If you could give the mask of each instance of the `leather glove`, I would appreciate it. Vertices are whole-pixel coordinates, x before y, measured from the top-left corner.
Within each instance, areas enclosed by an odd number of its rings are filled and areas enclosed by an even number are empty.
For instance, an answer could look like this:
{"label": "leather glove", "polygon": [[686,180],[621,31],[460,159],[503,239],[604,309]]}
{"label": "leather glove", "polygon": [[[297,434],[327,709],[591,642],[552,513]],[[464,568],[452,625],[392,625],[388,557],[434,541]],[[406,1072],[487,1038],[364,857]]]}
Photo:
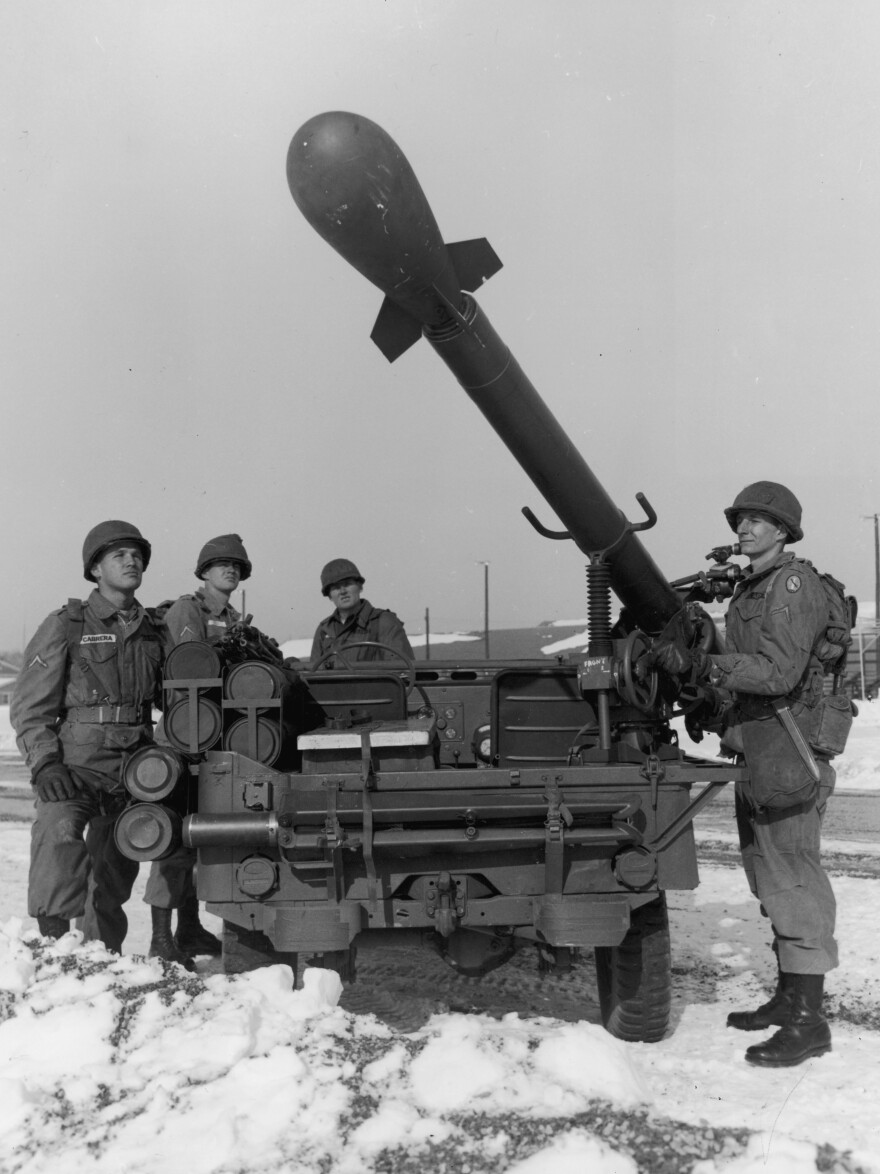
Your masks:
{"label": "leather glove", "polygon": [[39,767],[32,777],[32,785],[39,799],[44,802],[55,802],[73,798],[81,790],[81,786],[70,773],[65,765],[60,760],[50,760]]}
{"label": "leather glove", "polygon": [[655,642],[651,651],[651,661],[669,675],[681,675],[688,671],[691,665],[691,651],[674,640],[660,639]]}
{"label": "leather glove", "polygon": [[698,648],[690,649],[678,641],[660,638],[654,644],[650,654],[652,662],[670,675],[681,676],[693,670],[694,679],[707,677],[712,667],[711,661],[707,654]]}

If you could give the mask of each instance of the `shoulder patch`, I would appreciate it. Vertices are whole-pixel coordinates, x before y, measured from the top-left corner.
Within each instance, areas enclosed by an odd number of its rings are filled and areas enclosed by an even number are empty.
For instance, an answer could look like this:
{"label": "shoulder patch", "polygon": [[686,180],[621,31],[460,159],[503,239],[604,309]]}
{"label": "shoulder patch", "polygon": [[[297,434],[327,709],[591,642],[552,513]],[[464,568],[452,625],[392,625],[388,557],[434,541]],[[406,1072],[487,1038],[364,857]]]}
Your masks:
{"label": "shoulder patch", "polygon": [[790,593],[796,593],[801,589],[802,583],[802,577],[798,574],[791,574],[787,576],[785,583],[786,590]]}
{"label": "shoulder patch", "polygon": [[38,666],[43,668],[47,668],[48,666],[47,662],[43,660],[39,654],[37,654],[28,665],[27,668],[32,668]]}

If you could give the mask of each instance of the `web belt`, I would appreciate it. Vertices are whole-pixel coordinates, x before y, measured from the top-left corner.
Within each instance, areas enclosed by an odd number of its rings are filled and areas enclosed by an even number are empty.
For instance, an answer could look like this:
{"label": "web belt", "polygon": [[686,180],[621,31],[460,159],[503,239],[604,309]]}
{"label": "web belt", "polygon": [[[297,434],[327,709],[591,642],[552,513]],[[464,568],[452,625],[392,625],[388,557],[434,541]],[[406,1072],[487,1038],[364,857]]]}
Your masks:
{"label": "web belt", "polygon": [[151,706],[127,704],[123,705],[83,706],[68,708],[64,714],[64,721],[87,724],[105,724],[138,725],[149,723],[151,719]]}

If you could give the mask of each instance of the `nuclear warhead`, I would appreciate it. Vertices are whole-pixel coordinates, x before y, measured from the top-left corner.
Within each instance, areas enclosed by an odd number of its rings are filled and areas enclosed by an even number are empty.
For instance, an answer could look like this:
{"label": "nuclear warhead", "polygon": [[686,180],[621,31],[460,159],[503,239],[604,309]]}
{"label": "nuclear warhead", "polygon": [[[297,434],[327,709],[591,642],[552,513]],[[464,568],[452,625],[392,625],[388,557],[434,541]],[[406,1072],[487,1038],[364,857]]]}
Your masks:
{"label": "nuclear warhead", "polygon": [[423,327],[440,328],[452,321],[462,321],[462,290],[473,291],[502,267],[500,261],[485,238],[445,244],[430,206],[409,163],[393,139],[379,126],[363,116],[345,112],[328,112],[310,119],[292,138],[287,157],[287,179],[293,199],[313,228],[357,270],[387,295],[370,336],[391,362],[420,338]]}
{"label": "nuclear warhead", "polygon": [[485,416],[567,528],[559,536],[571,538],[589,558],[607,558],[614,590],[646,632],[658,632],[681,607],[681,600],[632,531],[647,526],[630,524],[589,468],[478,305],[471,292],[500,268],[500,261],[484,238],[446,245],[424,193],[402,151],[382,128],[360,115],[332,111],[312,118],[293,136],[287,156],[287,178],[293,198],[308,221],[330,245],[386,295],[371,336],[389,360],[394,360],[423,335]]}

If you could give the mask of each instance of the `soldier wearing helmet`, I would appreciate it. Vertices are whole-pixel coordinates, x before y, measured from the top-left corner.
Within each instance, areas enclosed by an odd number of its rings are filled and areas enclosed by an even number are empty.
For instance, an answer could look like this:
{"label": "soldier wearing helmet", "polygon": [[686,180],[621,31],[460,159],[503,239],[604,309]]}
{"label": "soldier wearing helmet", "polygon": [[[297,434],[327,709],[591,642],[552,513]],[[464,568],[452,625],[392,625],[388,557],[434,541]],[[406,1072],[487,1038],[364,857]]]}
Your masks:
{"label": "soldier wearing helmet", "polygon": [[[397,652],[406,660],[413,661],[414,655],[401,621],[392,611],[373,607],[361,594],[364,578],[351,560],[340,558],[327,563],[321,571],[321,591],[335,606],[334,612],[320,623],[315,632],[311,654],[313,668],[324,658],[319,667],[323,669],[345,667],[343,660],[332,655],[333,651],[340,651],[346,662],[361,661],[394,660],[393,651]],[[385,648],[375,647],[381,643]]]}
{"label": "soldier wearing helmet", "polygon": [[164,620],[168,633],[168,646],[191,640],[219,641],[241,617],[231,605],[230,598],[241,582],[251,577],[252,565],[239,534],[225,534],[209,540],[200,550],[194,574],[204,584],[193,593],[183,595],[168,609]]}
{"label": "soldier wearing helmet", "polygon": [[[190,641],[218,642],[241,617],[230,601],[231,594],[251,575],[252,565],[240,536],[231,532],[211,539],[199,551],[194,574],[203,584],[194,593],[182,595],[168,609],[164,617],[166,651],[178,644]],[[193,957],[197,955],[220,955],[221,941],[201,925],[193,871],[197,856],[194,850],[181,846],[168,857],[153,862],[143,900],[151,907],[152,934],[148,955],[179,963],[194,970]],[[177,929],[172,933],[172,912],[177,909]]]}
{"label": "soldier wearing helmet", "polygon": [[831,1050],[830,1031],[822,1010],[824,975],[839,964],[834,932],[836,907],[833,890],[819,858],[822,817],[836,778],[828,755],[809,747],[815,712],[823,694],[824,665],[817,654],[825,638],[830,613],[825,589],[811,564],[783,548],[803,538],[800,502],[786,486],[761,480],[744,488],[724,512],[743,553],[751,560],[735,590],[726,617],[725,652],[711,655],[684,648],[673,639],[656,642],[652,655],[670,673],[696,672],[733,698],[721,743],[744,758],[750,778],[736,787],[736,814],[743,864],[752,891],[772,925],[778,976],[773,996],[756,1010],[732,1012],[727,1025],[745,1031],[779,1028],[771,1038],[746,1050],[746,1061],[761,1067],[792,1066]]}
{"label": "soldier wearing helmet", "polygon": [[[85,939],[99,939],[110,949],[120,951],[128,925],[123,906],[130,894],[139,866],[119,853],[113,835],[116,816],[126,803],[121,771],[127,754],[152,739],[152,708],[160,693],[162,649],[160,633],[135,595],[151,557],[151,545],[134,525],[114,519],[92,528],[83,545],[83,575],[96,586],[86,601],[72,599],[42,623],[28,646],[9,712],[20,750],[31,772],[37,807],[32,829],[28,908],[44,935],[58,938],[69,929],[71,920],[84,916]],[[91,874],[90,900],[85,903]]]}

